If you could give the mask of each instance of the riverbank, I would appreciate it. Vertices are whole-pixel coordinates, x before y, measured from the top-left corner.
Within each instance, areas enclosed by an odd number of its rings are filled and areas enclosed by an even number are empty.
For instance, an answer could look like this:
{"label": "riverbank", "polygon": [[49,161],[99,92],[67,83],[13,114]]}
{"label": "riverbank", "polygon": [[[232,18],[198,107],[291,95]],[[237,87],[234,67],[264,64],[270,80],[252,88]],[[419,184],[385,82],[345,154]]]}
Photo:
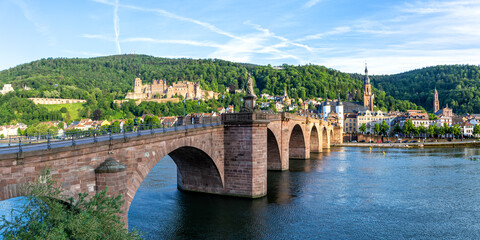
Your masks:
{"label": "riverbank", "polygon": [[480,147],[480,141],[472,140],[474,141],[463,141],[441,142],[428,142],[422,143],[424,142],[414,143],[350,143],[334,144],[333,147],[366,147],[389,148],[446,148],[469,147]]}

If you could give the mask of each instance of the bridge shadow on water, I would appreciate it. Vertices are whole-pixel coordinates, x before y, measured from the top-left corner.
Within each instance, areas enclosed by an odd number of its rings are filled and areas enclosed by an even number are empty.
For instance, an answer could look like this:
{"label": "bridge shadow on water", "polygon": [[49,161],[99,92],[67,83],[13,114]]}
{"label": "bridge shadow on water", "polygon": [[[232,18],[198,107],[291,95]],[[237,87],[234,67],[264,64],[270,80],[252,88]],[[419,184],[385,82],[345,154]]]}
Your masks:
{"label": "bridge shadow on water", "polygon": [[320,172],[324,164],[324,158],[330,154],[329,152],[312,154],[311,160],[290,160],[290,171],[268,171],[268,193],[266,197],[255,199],[248,199],[209,194],[180,191],[177,188],[177,167],[169,156],[160,160],[147,176],[137,192],[129,210],[129,229],[138,229],[146,234],[145,238],[152,239],[265,239],[270,237],[277,227],[274,223],[278,221],[270,218],[289,213],[278,209],[287,207],[303,190],[304,184],[297,175],[307,172]]}

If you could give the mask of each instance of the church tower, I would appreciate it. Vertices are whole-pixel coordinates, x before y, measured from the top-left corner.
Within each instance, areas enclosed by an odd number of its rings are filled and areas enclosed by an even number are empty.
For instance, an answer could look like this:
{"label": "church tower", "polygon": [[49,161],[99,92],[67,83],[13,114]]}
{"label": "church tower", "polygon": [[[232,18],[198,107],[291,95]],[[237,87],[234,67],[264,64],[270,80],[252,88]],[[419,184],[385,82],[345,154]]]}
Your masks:
{"label": "church tower", "polygon": [[364,89],[364,93],[363,97],[364,101],[364,107],[366,107],[371,111],[373,111],[373,105],[374,97],[371,88],[370,80],[368,76],[368,71],[366,63],[365,66],[365,70]]}
{"label": "church tower", "polygon": [[438,93],[435,87],[434,96],[434,101],[433,105],[434,111],[433,113],[437,113],[439,110],[439,106]]}

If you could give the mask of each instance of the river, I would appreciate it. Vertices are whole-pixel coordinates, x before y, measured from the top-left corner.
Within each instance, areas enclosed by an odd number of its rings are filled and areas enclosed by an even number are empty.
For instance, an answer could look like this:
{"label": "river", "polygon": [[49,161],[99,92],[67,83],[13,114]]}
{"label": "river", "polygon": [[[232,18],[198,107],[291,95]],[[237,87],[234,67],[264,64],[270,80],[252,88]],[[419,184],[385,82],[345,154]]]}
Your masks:
{"label": "river", "polygon": [[[180,192],[176,185],[176,166],[167,156],[157,164],[142,183],[132,203],[129,213],[129,228],[142,230],[146,239],[380,239],[480,239],[480,160],[480,148],[407,149],[332,148],[328,153],[312,154],[311,160],[290,160],[290,171],[280,172],[268,172],[268,197],[253,200],[196,193]],[[25,202],[20,198],[0,202],[0,214],[9,215],[10,209],[19,207]]]}
{"label": "river", "polygon": [[253,200],[194,193],[179,192],[176,186],[176,166],[168,157],[161,160],[148,175],[137,192],[129,212],[129,227],[141,230],[147,239],[370,239],[374,238],[393,239],[412,238],[419,239],[480,239],[480,160],[480,149],[469,148],[441,149],[404,149],[332,148],[329,152],[312,155],[310,160],[290,160],[290,171],[280,172],[268,172],[268,195],[264,198]]}

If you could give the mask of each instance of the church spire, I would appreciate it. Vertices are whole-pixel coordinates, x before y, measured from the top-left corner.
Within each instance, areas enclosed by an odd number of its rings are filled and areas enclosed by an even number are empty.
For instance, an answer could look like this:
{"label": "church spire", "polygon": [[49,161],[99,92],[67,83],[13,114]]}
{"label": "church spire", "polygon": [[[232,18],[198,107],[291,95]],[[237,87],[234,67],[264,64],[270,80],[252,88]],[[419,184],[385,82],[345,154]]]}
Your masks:
{"label": "church spire", "polygon": [[370,84],[370,80],[368,76],[368,71],[367,64],[365,61],[365,77],[364,84]]}
{"label": "church spire", "polygon": [[440,109],[439,101],[438,96],[438,92],[436,88],[436,86],[434,92],[434,96],[433,109],[434,113],[437,113]]}

